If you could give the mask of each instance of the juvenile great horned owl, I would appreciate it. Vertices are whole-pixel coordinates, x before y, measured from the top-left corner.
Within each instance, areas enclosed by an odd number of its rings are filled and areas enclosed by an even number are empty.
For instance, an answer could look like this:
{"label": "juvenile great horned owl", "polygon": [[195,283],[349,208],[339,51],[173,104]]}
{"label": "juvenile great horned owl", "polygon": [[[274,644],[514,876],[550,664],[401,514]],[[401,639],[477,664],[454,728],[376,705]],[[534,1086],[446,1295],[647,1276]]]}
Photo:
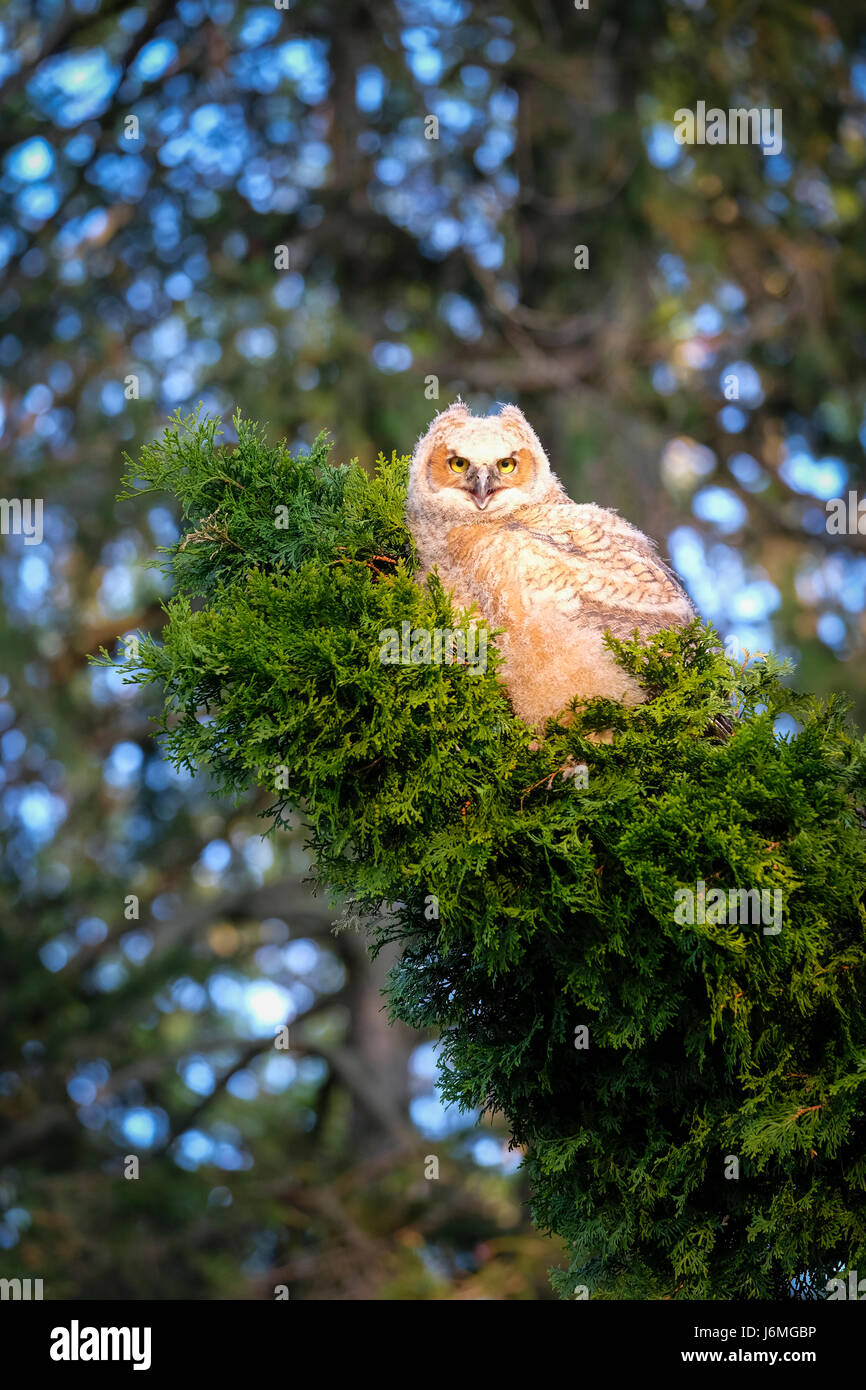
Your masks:
{"label": "juvenile great horned owl", "polygon": [[519,408],[507,404],[497,416],[476,417],[460,402],[438,414],[416,447],[410,469],[407,516],[425,576],[435,565],[446,589],[453,590],[456,608],[476,606],[490,627],[506,629],[497,641],[505,659],[501,672],[516,713],[532,726],[561,713],[573,697],[604,696],[631,705],[646,698],[638,683],[618,665],[601,640],[606,629],[619,638],[631,637],[635,627],[643,639],[663,628],[685,625],[696,616],[692,604],[648,538],[609,509],[571,502],[552,470],[539,440]]}

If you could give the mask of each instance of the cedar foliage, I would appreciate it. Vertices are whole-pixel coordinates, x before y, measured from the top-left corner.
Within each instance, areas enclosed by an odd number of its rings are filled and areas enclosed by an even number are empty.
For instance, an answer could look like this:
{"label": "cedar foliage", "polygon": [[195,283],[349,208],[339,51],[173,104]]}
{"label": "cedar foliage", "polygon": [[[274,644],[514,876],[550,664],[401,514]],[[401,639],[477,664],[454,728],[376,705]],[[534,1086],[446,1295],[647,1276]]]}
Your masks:
{"label": "cedar foliage", "polygon": [[[302,810],[321,883],[368,918],[373,951],[392,939],[403,949],[389,986],[392,1016],[440,1031],[443,1096],[463,1106],[501,1109],[525,1154],[538,1224],[567,1241],[572,1263],[552,1276],[561,1296],[715,1299],[822,1296],[831,1275],[866,1265],[866,847],[858,808],[866,779],[866,749],[847,724],[843,698],[820,701],[783,685],[784,666],[771,657],[735,663],[701,623],[647,643],[609,641],[621,664],[643,682],[652,698],[633,710],[602,699],[575,706],[570,727],[550,722],[541,748],[509,708],[491,641],[486,672],[462,664],[390,665],[378,660],[383,629],[462,628],[439,581],[416,583],[414,549],[403,519],[408,460],[380,457],[373,478],[355,465],[332,467],[324,436],[299,458],[238,416],[236,448],[221,447],[217,423],[195,416],[174,422],[132,467],[126,497],[163,489],[179,499],[186,534],[165,557],[176,584],[161,642],[142,637],[139,656],[124,663],[127,680],[164,686],[166,751],[178,765],[208,773],[220,790],[273,787],[272,829]],[[675,921],[674,893],[703,881],[711,887],[783,890],[783,930],[765,935],[760,925]],[[556,771],[569,756],[588,765],[588,786],[563,781]],[[715,718],[733,709],[737,722],[727,741],[705,736]],[[613,744],[588,742],[588,732],[614,728]],[[801,727],[781,737],[774,725],[784,713]],[[588,1028],[588,1048],[576,1046],[580,1024]]]}

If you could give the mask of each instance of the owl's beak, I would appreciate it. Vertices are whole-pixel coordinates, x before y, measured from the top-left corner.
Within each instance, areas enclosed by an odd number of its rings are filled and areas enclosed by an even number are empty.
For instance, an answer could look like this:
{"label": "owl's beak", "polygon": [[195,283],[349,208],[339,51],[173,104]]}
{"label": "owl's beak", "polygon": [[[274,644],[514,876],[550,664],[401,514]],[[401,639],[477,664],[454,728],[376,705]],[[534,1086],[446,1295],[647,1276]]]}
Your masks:
{"label": "owl's beak", "polygon": [[481,510],[485,509],[491,496],[496,489],[492,487],[489,476],[486,472],[477,474],[470,489],[473,500],[477,508]]}

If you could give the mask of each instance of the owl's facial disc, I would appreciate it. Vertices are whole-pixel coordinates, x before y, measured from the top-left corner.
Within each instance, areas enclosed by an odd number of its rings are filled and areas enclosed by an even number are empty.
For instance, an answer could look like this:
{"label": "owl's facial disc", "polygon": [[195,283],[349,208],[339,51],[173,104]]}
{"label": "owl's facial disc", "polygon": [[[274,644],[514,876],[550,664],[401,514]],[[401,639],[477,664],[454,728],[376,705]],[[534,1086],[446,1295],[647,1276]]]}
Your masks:
{"label": "owl's facial disc", "polygon": [[446,450],[443,460],[449,486],[457,488],[477,510],[484,511],[496,494],[517,483],[518,459],[515,452],[503,458],[471,459]]}
{"label": "owl's facial disc", "polygon": [[[438,504],[453,522],[468,524],[482,520],[493,520],[533,500],[539,477],[539,464],[532,451],[514,428],[496,426],[496,417],[472,417],[464,421],[449,422],[449,427],[434,439],[428,452],[415,464],[415,479],[422,479],[436,496]],[[410,493],[418,490],[410,478]]]}

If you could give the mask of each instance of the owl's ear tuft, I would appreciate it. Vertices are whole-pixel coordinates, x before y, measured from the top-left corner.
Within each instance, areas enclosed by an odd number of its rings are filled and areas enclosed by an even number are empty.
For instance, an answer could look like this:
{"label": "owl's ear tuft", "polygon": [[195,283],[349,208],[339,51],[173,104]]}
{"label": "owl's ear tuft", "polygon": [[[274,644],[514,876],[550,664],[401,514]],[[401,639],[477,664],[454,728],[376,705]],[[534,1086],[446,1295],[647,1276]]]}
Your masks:
{"label": "owl's ear tuft", "polygon": [[431,424],[431,428],[448,419],[461,418],[469,417],[471,413],[469,407],[458,397],[456,401],[437,414]]}
{"label": "owl's ear tuft", "polygon": [[497,418],[502,424],[516,432],[523,444],[530,449],[537,462],[541,463],[544,469],[549,473],[550,469],[549,460],[538,436],[521,409],[514,404],[506,403],[502,407]]}
{"label": "owl's ear tuft", "polygon": [[502,404],[499,414],[499,418],[506,422],[510,422],[521,428],[530,430],[529,422],[518,406],[510,403]]}
{"label": "owl's ear tuft", "polygon": [[461,401],[458,396],[457,400],[436,415],[422,434],[419,439],[412,457],[412,465],[416,464],[426,455],[428,451],[438,440],[443,429],[458,420],[470,418],[471,414],[469,407]]}

